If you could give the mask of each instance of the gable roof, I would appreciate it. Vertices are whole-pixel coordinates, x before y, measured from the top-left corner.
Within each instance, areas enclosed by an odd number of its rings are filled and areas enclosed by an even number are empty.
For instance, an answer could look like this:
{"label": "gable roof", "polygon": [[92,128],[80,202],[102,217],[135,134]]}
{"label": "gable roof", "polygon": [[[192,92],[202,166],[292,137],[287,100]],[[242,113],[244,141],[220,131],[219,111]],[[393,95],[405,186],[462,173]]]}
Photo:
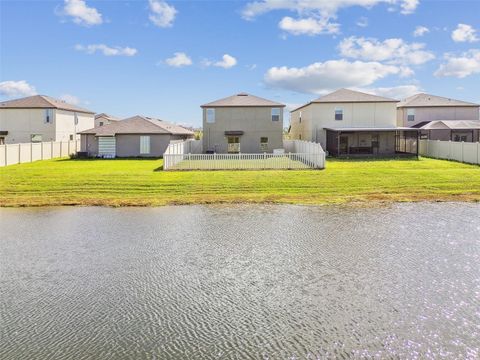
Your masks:
{"label": "gable roof", "polygon": [[193,132],[182,127],[162,120],[137,115],[123,120],[118,121],[105,125],[97,127],[80,132],[80,134],[93,134],[96,136],[113,136],[117,134],[159,134],[182,135],[193,135]]}
{"label": "gable roof", "polygon": [[440,129],[461,130],[465,130],[480,129],[480,120],[434,120],[427,123],[423,125],[418,129],[427,130]]}
{"label": "gable roof", "polygon": [[114,116],[110,115],[106,113],[95,114],[95,119],[101,118],[105,118],[109,120],[110,121],[120,121],[120,119]]}
{"label": "gable roof", "polygon": [[65,102],[61,100],[57,99],[44,95],[36,95],[23,98],[0,102],[0,108],[11,109],[30,109],[34,108],[55,109],[71,111],[90,114],[94,114],[94,112]]}
{"label": "gable roof", "polygon": [[446,107],[450,106],[459,107],[479,107],[480,105],[472,103],[454,99],[438,96],[422,93],[408,97],[397,104],[397,108],[408,107]]}
{"label": "gable roof", "polygon": [[311,101],[291,111],[292,112],[300,109],[313,103],[360,103],[391,102],[399,102],[399,100],[379,96],[343,88],[333,92]]}
{"label": "gable roof", "polygon": [[209,107],[285,107],[285,105],[280,103],[269,100],[249,94],[245,93],[240,93],[221,99],[202,105],[201,106],[202,108]]}

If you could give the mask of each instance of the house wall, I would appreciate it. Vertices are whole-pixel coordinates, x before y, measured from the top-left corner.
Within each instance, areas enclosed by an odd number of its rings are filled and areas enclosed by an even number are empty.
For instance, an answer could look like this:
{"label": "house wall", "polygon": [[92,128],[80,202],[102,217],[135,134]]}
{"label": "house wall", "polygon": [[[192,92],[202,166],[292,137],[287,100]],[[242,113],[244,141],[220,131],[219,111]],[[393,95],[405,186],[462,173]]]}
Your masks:
{"label": "house wall", "polygon": [[411,127],[421,122],[439,120],[480,120],[479,107],[412,107],[415,111],[415,121],[407,121],[407,107],[397,108],[397,122],[398,126]]}
{"label": "house wall", "polygon": [[45,109],[0,109],[0,131],[8,131],[8,135],[5,135],[5,144],[20,143],[31,143],[31,134],[42,134],[42,141],[56,141],[55,130],[55,113],[53,116],[53,123],[45,123]]}
{"label": "house wall", "polygon": [[[372,103],[313,103],[293,112],[291,116],[292,121],[291,126],[291,131],[292,139],[300,139],[309,141],[318,142],[326,149],[326,132],[323,128],[352,127],[392,127],[396,126],[396,103],[392,102]],[[335,120],[335,108],[343,108],[343,120]],[[302,111],[302,124],[298,123],[299,111]]]}
{"label": "house wall", "polygon": [[240,136],[240,151],[243,153],[259,153],[263,152],[260,148],[260,137],[268,137],[268,148],[267,152],[271,153],[275,149],[283,148],[283,108],[281,108],[279,121],[271,121],[271,107],[224,107],[222,108],[215,108],[215,123],[211,124],[206,122],[206,109],[203,109],[203,152],[214,148],[217,153],[227,153],[227,137],[224,131],[242,131],[245,133]]}
{"label": "house wall", "polygon": [[71,111],[59,110],[58,109],[54,111],[55,115],[55,120],[54,124],[56,128],[56,141],[68,141],[71,134],[74,138],[80,139],[79,132],[90,129],[94,127],[94,115],[92,114],[78,113],[77,111],[78,124],[75,125],[74,116],[75,113]]}

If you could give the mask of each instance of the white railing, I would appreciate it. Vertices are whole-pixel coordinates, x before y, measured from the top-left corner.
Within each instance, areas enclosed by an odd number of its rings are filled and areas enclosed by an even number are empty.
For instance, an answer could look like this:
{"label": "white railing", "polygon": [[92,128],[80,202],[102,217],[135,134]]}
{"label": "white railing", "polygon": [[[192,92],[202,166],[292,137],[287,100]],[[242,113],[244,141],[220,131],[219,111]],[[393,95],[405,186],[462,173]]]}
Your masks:
{"label": "white railing", "polygon": [[[280,153],[264,153],[250,154],[246,153],[230,154],[207,154],[191,153],[187,150],[192,149],[197,145],[194,143],[187,144],[187,142],[170,144],[163,156],[164,163],[163,170],[253,170],[276,169],[323,169],[325,166],[325,153],[319,144],[305,142],[303,141],[293,140],[286,143],[288,152]],[[201,145],[194,150],[201,149]]]}
{"label": "white railing", "polygon": [[75,153],[80,150],[80,140],[71,140],[73,141],[57,142],[48,142],[30,143],[10,144],[0,145],[0,166],[4,166],[31,162],[39,160],[45,160],[55,158],[64,157]]}
{"label": "white railing", "polygon": [[480,142],[473,143],[465,142],[441,141],[439,140],[420,140],[419,147],[419,155],[441,159],[453,160],[465,163],[476,164],[480,164]]}

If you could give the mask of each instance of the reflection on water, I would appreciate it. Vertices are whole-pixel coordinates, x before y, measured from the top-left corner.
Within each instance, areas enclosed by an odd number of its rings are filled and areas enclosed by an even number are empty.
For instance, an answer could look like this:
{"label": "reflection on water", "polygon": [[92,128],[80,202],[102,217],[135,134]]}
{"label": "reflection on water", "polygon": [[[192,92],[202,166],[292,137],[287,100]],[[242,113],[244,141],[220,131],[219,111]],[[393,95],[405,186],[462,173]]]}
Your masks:
{"label": "reflection on water", "polygon": [[385,208],[362,209],[337,207],[259,206],[183,207],[110,209],[104,208],[0,209],[0,359],[68,359],[263,358],[369,357],[474,358],[480,355],[480,206],[473,204],[406,204]]}

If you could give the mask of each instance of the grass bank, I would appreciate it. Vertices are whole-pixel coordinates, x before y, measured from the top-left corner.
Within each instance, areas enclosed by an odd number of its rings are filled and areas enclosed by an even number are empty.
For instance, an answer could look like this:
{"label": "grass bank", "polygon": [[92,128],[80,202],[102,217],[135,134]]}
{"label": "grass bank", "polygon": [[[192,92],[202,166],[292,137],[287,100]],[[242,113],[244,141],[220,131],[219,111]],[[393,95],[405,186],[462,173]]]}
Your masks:
{"label": "grass bank", "polygon": [[480,201],[480,167],[448,161],[421,158],[417,160],[378,160],[372,161],[328,160],[326,170],[276,171],[209,171],[165,172],[161,170],[163,160],[79,160],[59,159],[16,165],[0,168],[0,206],[89,205],[126,206],[155,206],[171,204],[192,204],[244,202],[253,203],[336,204],[341,203],[383,201]]}

